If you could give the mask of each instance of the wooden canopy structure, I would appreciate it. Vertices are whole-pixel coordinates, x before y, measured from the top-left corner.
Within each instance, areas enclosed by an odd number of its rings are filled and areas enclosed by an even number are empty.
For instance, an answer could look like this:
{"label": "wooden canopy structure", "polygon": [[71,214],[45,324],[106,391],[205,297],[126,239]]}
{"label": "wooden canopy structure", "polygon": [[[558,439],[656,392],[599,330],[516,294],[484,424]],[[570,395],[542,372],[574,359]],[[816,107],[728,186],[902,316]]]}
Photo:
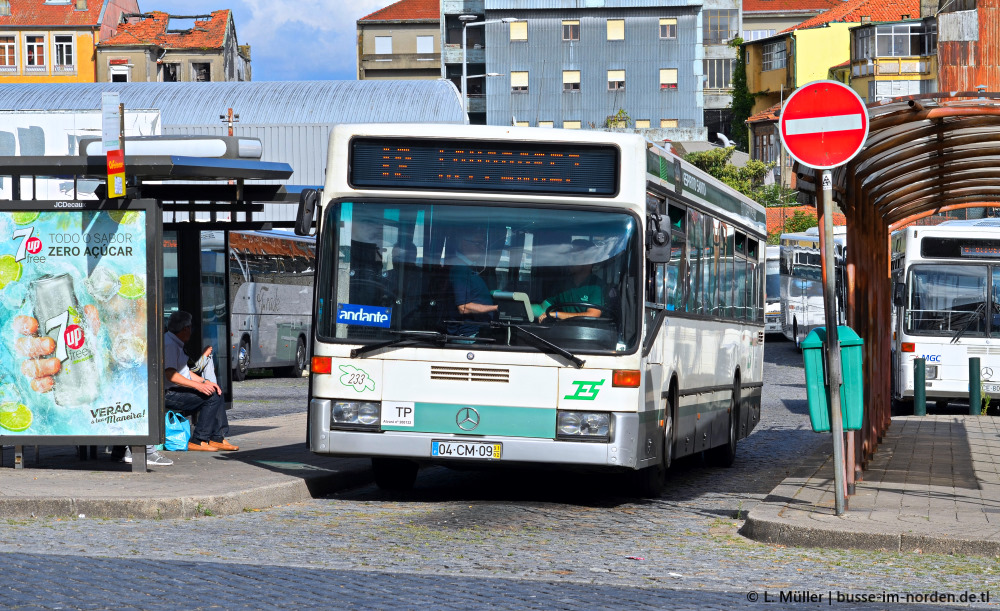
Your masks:
{"label": "wooden canopy structure", "polygon": [[[934,213],[1000,204],[1000,93],[972,92],[948,92],[905,97],[868,105],[870,128],[865,148],[851,161],[833,171],[833,198],[847,217],[846,321],[864,340],[865,411],[863,429],[848,433],[848,481],[852,483],[875,451],[891,420],[891,300],[889,239],[891,231]],[[820,172],[796,163],[800,189],[816,198]]]}

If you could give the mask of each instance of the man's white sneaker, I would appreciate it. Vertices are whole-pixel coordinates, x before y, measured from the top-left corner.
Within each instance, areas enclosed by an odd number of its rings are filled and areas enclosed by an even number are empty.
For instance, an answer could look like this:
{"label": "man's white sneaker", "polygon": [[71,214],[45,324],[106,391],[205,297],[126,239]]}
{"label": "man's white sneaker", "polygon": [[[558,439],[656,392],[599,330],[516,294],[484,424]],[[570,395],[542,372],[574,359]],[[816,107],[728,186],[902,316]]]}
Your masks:
{"label": "man's white sneaker", "polygon": [[146,454],[146,459],[147,465],[166,466],[174,464],[174,461],[160,454],[155,450],[152,452]]}

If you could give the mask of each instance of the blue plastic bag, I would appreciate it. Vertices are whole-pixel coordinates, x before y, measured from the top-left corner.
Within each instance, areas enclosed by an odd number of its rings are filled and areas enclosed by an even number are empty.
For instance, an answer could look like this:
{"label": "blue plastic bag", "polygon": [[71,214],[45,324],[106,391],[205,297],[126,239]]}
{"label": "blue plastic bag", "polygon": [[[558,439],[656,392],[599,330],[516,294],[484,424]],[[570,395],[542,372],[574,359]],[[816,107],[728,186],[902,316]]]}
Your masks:
{"label": "blue plastic bag", "polygon": [[167,411],[165,423],[165,438],[164,449],[170,451],[187,451],[191,433],[190,421],[180,413],[175,411]]}

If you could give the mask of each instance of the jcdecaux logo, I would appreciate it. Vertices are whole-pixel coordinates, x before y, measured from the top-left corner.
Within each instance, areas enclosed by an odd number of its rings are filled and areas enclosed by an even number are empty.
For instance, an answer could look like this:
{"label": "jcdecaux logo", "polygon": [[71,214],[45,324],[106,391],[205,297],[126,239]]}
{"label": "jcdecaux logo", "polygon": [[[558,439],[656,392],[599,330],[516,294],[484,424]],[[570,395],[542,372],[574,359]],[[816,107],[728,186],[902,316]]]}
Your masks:
{"label": "jcdecaux logo", "polygon": [[391,308],[349,304],[338,304],[337,323],[342,324],[388,328],[391,322]]}

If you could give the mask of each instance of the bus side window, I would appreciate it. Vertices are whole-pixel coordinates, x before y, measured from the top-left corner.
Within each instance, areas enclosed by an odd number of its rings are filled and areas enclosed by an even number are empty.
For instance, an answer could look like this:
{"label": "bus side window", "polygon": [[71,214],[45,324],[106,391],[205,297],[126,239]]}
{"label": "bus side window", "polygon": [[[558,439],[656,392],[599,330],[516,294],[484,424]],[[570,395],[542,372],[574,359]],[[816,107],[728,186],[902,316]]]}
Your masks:
{"label": "bus side window", "polygon": [[665,303],[668,310],[684,311],[685,307],[689,282],[688,276],[689,268],[686,261],[687,253],[687,243],[685,225],[686,213],[685,209],[670,205],[669,209],[671,249],[670,259],[666,269]]}

